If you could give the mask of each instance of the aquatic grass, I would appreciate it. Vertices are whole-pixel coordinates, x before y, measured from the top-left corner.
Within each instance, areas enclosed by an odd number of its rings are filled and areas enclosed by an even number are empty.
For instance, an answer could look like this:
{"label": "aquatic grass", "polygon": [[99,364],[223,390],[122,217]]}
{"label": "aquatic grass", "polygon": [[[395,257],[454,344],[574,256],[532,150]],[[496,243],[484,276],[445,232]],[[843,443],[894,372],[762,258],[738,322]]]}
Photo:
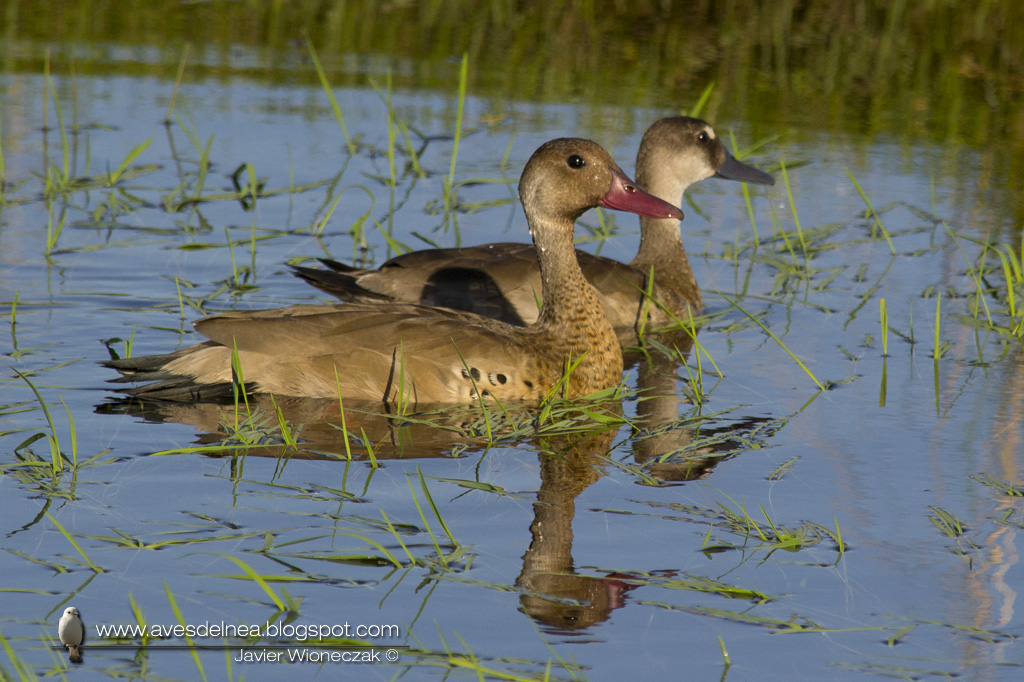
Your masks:
{"label": "aquatic grass", "polygon": [[[394,190],[398,185],[398,175],[396,163],[396,131],[401,134],[404,145],[404,151],[408,159],[406,167],[403,171],[403,178],[410,170],[415,178],[427,177],[428,173],[422,166],[419,159],[420,153],[427,146],[427,141],[421,133],[415,131],[423,143],[420,151],[413,146],[410,134],[410,126],[398,113],[393,104],[392,69],[387,69],[385,79],[385,84],[383,89],[372,76],[368,78],[368,82],[381,100],[388,112],[387,139],[387,155],[390,175],[386,183]],[[394,191],[391,191],[391,213],[394,214]]]}
{"label": "aquatic grass", "polygon": [[142,611],[131,592],[128,593],[129,605],[138,628],[137,632],[141,635],[140,641],[144,646],[150,642],[152,637],[149,633],[148,623]]}
{"label": "aquatic grass", "polygon": [[888,357],[888,319],[886,303],[886,299],[884,297],[879,300],[881,333],[883,348],[883,357]]}
{"label": "aquatic grass", "polygon": [[[400,534],[386,513],[384,509],[379,509],[380,513],[386,524],[388,530],[399,544],[407,557],[410,565],[415,565],[417,560],[402,539]],[[382,547],[380,549],[396,567],[400,567],[401,565],[392,554]]]}
{"label": "aquatic grass", "polygon": [[1008,642],[1020,637],[1010,632],[984,628],[974,625],[970,625],[892,615],[887,617],[895,620],[906,621],[919,625],[931,625],[952,631],[957,635],[969,637],[976,640],[992,644]]}
{"label": "aquatic grass", "polygon": [[653,287],[655,279],[655,265],[651,264],[646,278],[645,287],[639,289],[641,293],[643,302],[641,308],[639,316],[639,326],[637,329],[637,337],[642,340],[646,334],[646,328],[649,318],[651,303],[655,300],[653,294]]}
{"label": "aquatic grass", "polygon": [[617,571],[601,569],[607,573],[617,573],[622,575],[617,579],[626,584],[692,592],[717,595],[726,599],[735,599],[749,601],[755,604],[763,604],[779,600],[782,595],[769,595],[755,589],[726,583],[719,580],[685,572],[673,572],[667,576],[637,571]]}
{"label": "aquatic grass", "polygon": [[715,85],[714,81],[710,81],[705,87],[694,103],[687,112],[687,115],[694,118],[699,118],[702,111],[709,101],[714,89]]}
{"label": "aquatic grass", "polygon": [[[790,528],[773,520],[763,506],[759,505],[764,521],[755,520],[748,511],[745,500],[738,502],[723,493],[732,506],[717,502],[715,508],[686,504],[649,501],[644,503],[654,509],[664,509],[681,515],[649,514],[619,509],[597,508],[592,511],[628,515],[651,516],[667,520],[688,522],[707,528],[700,550],[708,555],[732,550],[755,551],[767,552],[769,557],[780,548],[789,552],[805,550],[825,542],[831,543],[835,552],[841,558],[847,546],[838,523],[832,528],[810,521],[804,521],[796,528]],[[716,530],[740,537],[741,543],[737,544],[711,535]]]}
{"label": "aquatic grass", "polygon": [[[49,197],[66,192],[70,187],[71,180],[70,153],[66,127],[64,122],[63,113],[54,83],[49,70],[49,50],[46,52],[46,66],[44,76],[44,132],[47,128],[46,116],[49,110],[48,98],[52,97],[53,104],[58,123],[58,130],[60,134],[62,155],[60,169],[56,170],[49,164],[45,167],[46,177],[45,175],[44,195]],[[49,160],[48,154],[44,159]]]}
{"label": "aquatic grass", "polygon": [[17,320],[17,310],[20,293],[20,290],[16,291],[12,300],[9,316],[10,318],[10,332],[12,344],[12,350],[18,351],[17,331],[16,332]]}
{"label": "aquatic grass", "polygon": [[[753,234],[753,242],[755,250],[760,243],[756,220],[751,199],[751,192],[747,183],[740,183],[745,206]],[[730,145],[733,151],[734,157],[738,159],[742,158],[738,153],[737,143],[731,127],[729,131],[730,139]]]}
{"label": "aquatic grass", "polygon": [[804,371],[818,387],[821,391],[825,391],[826,387],[822,384],[799,358],[772,332],[759,320],[747,312],[732,299],[724,294],[720,294],[727,302],[742,313],[759,327],[773,339]]}
{"label": "aquatic grass", "polygon": [[498,485],[476,480],[430,476],[434,480],[451,483],[470,491],[474,490],[494,494],[500,497],[508,497],[516,499],[529,500],[533,501],[531,497],[517,495],[509,492],[503,487]]}
{"label": "aquatic grass", "polygon": [[[685,369],[689,380],[686,384],[686,389],[689,391],[691,400],[698,409],[702,406],[709,400],[708,395],[711,392],[705,392],[704,377],[704,372],[701,358],[702,356],[703,345],[697,342],[697,331],[693,324],[693,320],[691,316],[691,335],[696,351],[693,355],[697,366],[694,373],[691,369],[689,363],[682,363]],[[719,377],[723,376],[719,371]]]}
{"label": "aquatic grass", "polygon": [[[131,332],[127,339],[123,340],[124,350],[124,358],[127,359],[132,357],[133,348],[134,342],[134,337],[136,329],[135,325],[132,325]],[[179,300],[180,298],[180,292],[179,294]]]}
{"label": "aquatic grass", "polygon": [[[28,377],[16,368],[10,368],[27,384],[35,396],[43,412],[49,431],[45,436],[50,447],[51,460],[50,465],[53,474],[60,472],[63,468],[65,463],[55,425],[46,403],[38,389]],[[23,443],[14,450],[19,450],[27,445]],[[33,440],[41,437],[37,435]]]}
{"label": "aquatic grass", "polygon": [[[969,273],[976,283],[975,295],[985,309],[987,323],[982,328],[996,332],[1007,338],[1024,339],[1024,312],[1018,304],[1018,288],[1024,293],[1024,252],[1018,257],[1010,246],[1002,243],[994,244],[989,241],[950,232],[950,235],[959,248],[958,238],[970,241],[983,247],[979,256],[980,263],[976,268],[960,247],[961,253],[967,262]],[[985,260],[990,251],[994,252],[999,259],[1000,267],[1003,277],[1003,287],[997,287],[987,283]],[[1006,324],[998,324],[993,321],[984,293],[990,293],[1006,306],[1003,312],[1008,319]],[[976,318],[978,314],[976,303],[972,315]],[[1024,251],[1024,237],[1020,246]]]}
{"label": "aquatic grass", "polygon": [[804,266],[807,267],[807,262],[809,258],[807,244],[805,240],[794,198],[785,162],[780,159],[780,167],[786,192],[794,223],[800,243],[802,252],[804,256]]}
{"label": "aquatic grass", "polygon": [[934,329],[933,359],[936,363],[947,353],[952,346],[952,342],[946,342],[940,341],[941,309],[942,293],[937,291]]}
{"label": "aquatic grass", "polygon": [[335,363],[334,370],[336,381],[336,390],[338,401],[341,424],[340,428],[343,438],[344,448],[348,462],[352,460],[352,453],[346,421],[345,410],[340,383],[340,378],[337,365]]}
{"label": "aquatic grass", "polygon": [[190,547],[211,542],[236,541],[261,535],[259,531],[237,533],[206,537],[195,537],[195,533],[199,532],[203,529],[191,529],[171,531],[162,534],[175,536],[170,539],[150,541],[146,541],[137,536],[131,535],[115,527],[109,527],[115,535],[99,535],[81,534],[81,536],[93,540],[110,544],[120,548],[138,550],[160,550],[175,546]]}
{"label": "aquatic grass", "polygon": [[45,517],[51,521],[55,528],[59,531],[78,553],[83,559],[85,564],[96,574],[105,573],[105,569],[101,568],[92,561],[87,554],[64,527],[48,512],[44,512]]}
{"label": "aquatic grass", "polygon": [[585,350],[580,356],[574,359],[570,355],[566,360],[564,365],[562,374],[552,387],[545,394],[540,403],[540,411],[536,420],[538,424],[544,424],[548,419],[551,413],[550,405],[555,397],[565,397],[565,388],[572,373],[576,370],[586,354]]}
{"label": "aquatic grass", "polygon": [[787,620],[769,617],[757,616],[744,612],[737,612],[725,609],[703,606],[683,606],[650,601],[640,601],[641,604],[720,619],[739,624],[760,626],[780,635],[789,634],[819,634],[865,632],[884,632],[892,630],[902,632],[906,629],[886,625],[845,627],[827,627],[809,619],[795,614]]}
{"label": "aquatic grass", "polygon": [[953,550],[957,555],[966,556],[968,552],[980,549],[978,545],[966,538],[965,534],[968,529],[955,515],[941,508],[929,505],[929,509],[933,512],[928,517],[929,521],[945,536],[957,541],[957,545]]}
{"label": "aquatic grass", "polygon": [[355,144],[347,129],[343,113],[335,97],[331,86],[328,80],[313,43],[312,39],[306,34],[306,45],[309,53],[322,89],[330,102],[332,110],[344,137],[347,149],[350,155],[354,154],[356,150]]}
{"label": "aquatic grass", "polygon": [[64,228],[67,216],[66,210],[61,209],[59,220],[55,226],[54,222],[53,199],[48,197],[47,202],[48,214],[46,244],[44,252],[44,256],[49,257],[55,248]]}
{"label": "aquatic grass", "polygon": [[174,84],[169,100],[167,112],[163,121],[164,125],[169,126],[173,120],[172,118],[181,84],[182,84],[189,51],[190,49],[190,43],[186,42],[183,47],[182,54],[175,77]]}
{"label": "aquatic grass", "polygon": [[285,421],[285,431],[281,430],[280,421],[284,415],[269,414],[257,409],[250,411],[246,408],[243,419],[239,420],[239,413],[243,412],[240,404],[236,404],[231,411],[231,420],[222,419],[218,424],[224,434],[221,446],[239,446],[243,448],[272,447],[283,445],[282,454],[289,450],[298,448],[296,437],[301,427],[290,428]]}
{"label": "aquatic grass", "polygon": [[768,474],[769,475],[765,478],[770,481],[779,481],[788,473],[792,470],[796,463],[800,458],[800,456],[794,456],[785,461]]}
{"label": "aquatic grass", "polygon": [[242,284],[239,274],[239,270],[235,258],[233,243],[230,236],[229,227],[225,226],[224,230],[226,239],[226,242],[229,252],[232,270],[232,280],[233,288],[237,290],[241,288]]}
{"label": "aquatic grass", "polygon": [[654,338],[645,338],[649,309],[652,303],[672,319],[672,324],[651,331],[655,335],[675,330],[684,330],[693,345],[697,367],[696,386],[694,382],[694,376],[690,373],[691,385],[701,403],[704,399],[703,386],[703,370],[701,358],[702,353],[710,361],[718,377],[725,377],[711,354],[698,339],[698,330],[697,317],[691,309],[685,320],[681,320],[676,314],[653,296],[654,268],[652,264],[645,289],[637,288],[643,298],[639,328],[636,332],[642,343],[658,349],[667,357],[679,356],[682,364],[690,371],[683,355],[676,349],[670,350]]}
{"label": "aquatic grass", "polygon": [[[885,267],[869,288],[859,295],[860,303],[853,308],[849,313],[843,327],[845,329],[856,319],[859,312],[866,306],[868,302],[882,286],[884,281],[896,260],[896,257],[890,257],[888,262]],[[864,281],[863,273],[867,270],[865,265],[858,276],[858,281]]]}
{"label": "aquatic grass", "polygon": [[371,471],[376,470],[379,466],[370,440],[365,431],[362,427],[361,430],[362,441],[371,465]]}
{"label": "aquatic grass", "polygon": [[232,376],[232,392],[234,407],[234,424],[236,431],[238,427],[239,401],[244,401],[246,414],[251,422],[252,416],[252,412],[249,405],[248,394],[246,387],[242,368],[237,346],[237,342],[233,337],[232,342],[231,364]]}
{"label": "aquatic grass", "polygon": [[[203,681],[207,682],[207,677],[198,654],[198,650],[195,645],[193,638],[188,635],[187,630],[183,633],[183,637],[188,645],[189,652]],[[178,605],[170,586],[165,582],[163,584],[168,601],[171,608],[179,625],[185,628],[187,622],[182,613]]]}
{"label": "aquatic grass", "polygon": [[[234,190],[238,195],[238,199],[244,211],[250,211],[255,209],[257,201],[263,194],[267,181],[258,177],[252,164],[246,162],[239,165],[230,176]],[[245,182],[241,181],[244,172]]]}
{"label": "aquatic grass", "polygon": [[287,446],[293,450],[297,451],[299,446],[297,440],[297,430],[294,434],[292,429],[285,418],[281,409],[277,404],[273,394],[269,394],[276,415],[279,429],[282,438]]}
{"label": "aquatic grass", "polygon": [[958,538],[964,534],[965,528],[959,520],[952,514],[938,507],[929,506],[933,513],[929,515],[929,519],[942,533],[951,538]]}
{"label": "aquatic grass", "polygon": [[365,213],[361,214],[351,226],[348,231],[355,243],[355,248],[367,248],[363,230],[363,225],[370,217],[376,205],[375,195],[367,188],[361,185],[352,185],[342,189],[330,202],[324,215],[318,218],[311,227],[312,234],[317,237],[322,236],[324,230],[345,193],[351,189],[361,190],[370,198],[370,207]]}
{"label": "aquatic grass", "polygon": [[[446,231],[450,220],[454,220],[453,210],[455,203],[455,171],[460,142],[463,132],[463,121],[468,78],[468,53],[464,53],[461,60],[457,93],[457,110],[448,178],[443,182],[444,212],[444,227]],[[453,222],[455,229],[456,247],[460,245],[460,236],[457,228],[457,224]]]}
{"label": "aquatic grass", "polygon": [[446,554],[442,549],[440,543],[431,526],[425,514],[419,499],[412,486],[411,478],[407,475],[407,482],[412,498],[424,527],[434,546],[437,556],[443,568],[448,569],[450,564],[462,558],[468,550],[456,541],[433,499],[421,470],[417,466],[417,474],[422,492],[434,515],[448,539],[453,549],[452,554]]}
{"label": "aquatic grass", "polygon": [[[780,633],[791,632],[829,632],[815,622],[805,618],[799,617],[795,614],[789,619],[783,619],[757,616],[723,609],[704,606],[684,606],[646,600],[638,600],[638,604],[698,615],[702,615],[733,622],[738,624],[757,625]],[[856,628],[856,630],[884,630],[889,628],[879,627]]]}
{"label": "aquatic grass", "polygon": [[[210,166],[210,154],[214,138],[212,133],[205,144],[201,143],[197,130],[194,125],[186,126],[179,115],[175,114],[179,128],[183,131],[198,155],[198,170],[194,189],[189,200],[181,202],[174,202],[170,200],[173,195],[164,198],[164,207],[171,212],[175,212],[181,209],[185,204],[199,202]],[[191,124],[191,114],[189,120]]]}
{"label": "aquatic grass", "polygon": [[847,175],[863,201],[866,204],[869,215],[875,220],[872,226],[872,238],[876,238],[879,229],[887,242],[893,256],[896,256],[896,250],[888,232],[874,208],[870,200],[850,170],[847,167],[846,171]]}
{"label": "aquatic grass", "polygon": [[0,122],[0,206],[4,203],[6,192],[6,169],[3,148],[3,133],[2,122]]}
{"label": "aquatic grass", "polygon": [[[427,649],[421,645],[417,651],[407,653],[415,655],[417,660],[412,664],[403,664],[410,668],[414,666],[419,668],[428,667],[440,668],[443,672],[443,678],[458,677],[468,674],[479,680],[502,680],[508,682],[556,682],[562,678],[556,677],[552,671],[557,666],[551,659],[543,664],[517,658],[499,660],[510,666],[517,666],[520,670],[495,667],[494,663],[485,663],[472,650],[468,643],[457,633],[455,635],[466,653],[454,652],[438,625],[438,633],[441,644],[441,651],[434,651]],[[574,662],[565,662],[548,643],[548,648],[553,655],[559,669],[573,681],[582,682],[586,680],[582,667]],[[543,672],[539,673],[528,668],[541,667]]]}
{"label": "aquatic grass", "polygon": [[267,596],[278,610],[278,615],[285,614],[299,614],[299,605],[282,585],[280,596],[269,586],[266,577],[258,573],[248,564],[239,558],[230,554],[216,553],[216,555],[229,560],[243,570],[246,577],[257,585]]}
{"label": "aquatic grass", "polygon": [[[5,547],[4,551],[36,565],[45,567],[57,574],[68,574],[72,570],[68,567],[54,561],[41,559],[24,553],[9,547]],[[21,590],[4,588],[0,588],[0,592],[34,592],[48,595],[51,593],[44,591]]]}
{"label": "aquatic grass", "polygon": [[886,406],[887,396],[887,357],[883,356],[883,363],[881,373],[879,391],[879,407],[883,408]]}
{"label": "aquatic grass", "polygon": [[[340,561],[353,562],[363,564],[369,563],[377,565],[385,565],[389,564],[397,568],[403,568],[403,564],[385,547],[380,543],[363,534],[351,532],[341,532],[338,534],[356,538],[363,541],[370,545],[384,556],[384,559],[370,555],[357,555],[359,556],[347,555],[342,558],[334,558],[333,560]],[[410,554],[404,544],[400,542],[403,548]],[[412,563],[415,564],[420,563],[413,558]],[[393,531],[394,534],[397,538],[397,531]]]}
{"label": "aquatic grass", "polygon": [[[477,383],[477,378],[472,369],[453,340],[453,345],[458,355],[463,366],[463,373],[465,377],[468,377],[471,383],[473,394],[481,411],[486,432],[488,442],[493,441],[492,422],[484,400],[484,391],[481,391]],[[511,422],[507,412],[498,400],[495,398],[500,408]]]}
{"label": "aquatic grass", "polygon": [[0,666],[0,672],[4,678],[12,681],[16,679],[22,682],[36,682],[40,679],[37,675],[32,665],[20,657],[0,631],[0,643],[16,673],[17,677],[11,675],[4,666]]}
{"label": "aquatic grass", "polygon": [[106,183],[110,186],[116,185],[120,180],[124,178],[130,164],[147,149],[154,139],[151,137],[133,148],[117,168],[112,172],[108,172]]}
{"label": "aquatic grass", "polygon": [[71,464],[73,468],[78,468],[78,445],[77,432],[74,417],[70,408],[64,400],[62,396],[59,396],[60,401],[64,408],[67,418],[69,430],[69,435],[72,451]]}
{"label": "aquatic grass", "polygon": [[723,681],[726,674],[731,666],[730,658],[723,639],[721,635],[718,635],[718,640],[723,658],[725,669],[723,673]]}
{"label": "aquatic grass", "polygon": [[995,478],[987,473],[980,473],[969,477],[1002,493],[1004,495],[1012,497],[1024,497],[1024,486],[1019,486],[1015,485],[1010,482]]}
{"label": "aquatic grass", "polygon": [[988,251],[988,243],[955,233],[942,221],[942,225],[966,263],[969,274],[975,283],[975,304],[974,317],[978,314],[977,305],[979,301],[985,310],[986,320],[992,326],[992,315],[987,302],[983,293],[987,288],[983,283],[982,272],[984,268],[984,263],[980,268],[976,268],[965,252],[960,243],[958,237],[980,244],[985,247],[980,254],[983,263]]}
{"label": "aquatic grass", "polygon": [[[1011,333],[1019,338],[1024,334],[1024,317],[1018,319],[1016,287],[1024,283],[1024,251],[1019,262],[1009,246],[1002,244],[995,250],[1000,259],[1006,285],[1006,299],[1008,306],[1008,313],[1013,326]],[[1022,238],[1022,248],[1024,248],[1024,238]]]}

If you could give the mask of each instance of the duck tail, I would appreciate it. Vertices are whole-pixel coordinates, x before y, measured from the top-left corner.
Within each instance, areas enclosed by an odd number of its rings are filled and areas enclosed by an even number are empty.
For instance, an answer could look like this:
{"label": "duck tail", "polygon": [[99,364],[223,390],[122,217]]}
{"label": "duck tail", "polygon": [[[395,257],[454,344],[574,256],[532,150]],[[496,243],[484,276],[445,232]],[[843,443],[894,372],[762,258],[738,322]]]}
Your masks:
{"label": "duck tail", "polygon": [[359,284],[358,276],[366,271],[330,259],[322,258],[317,260],[327,268],[312,268],[294,265],[290,266],[294,275],[301,278],[313,286],[328,294],[347,302],[390,302],[390,297],[366,289]]}
{"label": "duck tail", "polygon": [[102,361],[98,364],[117,370],[122,375],[108,381],[115,384],[149,382],[144,385],[128,388],[118,388],[119,393],[145,400],[165,400],[191,402],[224,400],[233,397],[233,388],[231,382],[201,383],[193,377],[171,372],[165,368],[168,364],[186,355],[197,351],[211,344],[205,343],[180,350],[169,354],[142,356]]}

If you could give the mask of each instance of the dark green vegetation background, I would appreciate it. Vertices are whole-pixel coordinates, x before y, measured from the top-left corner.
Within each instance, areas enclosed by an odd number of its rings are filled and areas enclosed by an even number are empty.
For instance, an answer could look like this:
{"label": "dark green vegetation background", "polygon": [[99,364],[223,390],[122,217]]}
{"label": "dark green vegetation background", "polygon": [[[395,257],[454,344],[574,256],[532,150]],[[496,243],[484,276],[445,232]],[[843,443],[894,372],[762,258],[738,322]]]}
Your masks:
{"label": "dark green vegetation background", "polygon": [[[552,102],[622,103],[679,110],[692,104],[708,84],[716,84],[703,114],[713,122],[718,114],[751,125],[755,137],[771,132],[798,136],[823,131],[854,136],[867,146],[875,137],[940,141],[951,150],[943,172],[956,169],[958,144],[990,152],[983,158],[991,184],[978,187],[979,192],[995,190],[1019,229],[1024,222],[1021,178],[1024,171],[1024,2],[930,0],[907,2],[762,1],[719,0],[690,3],[648,1],[534,2],[439,0],[428,2],[312,0],[185,3],[175,0],[65,0],[59,3],[1,1],[0,56],[3,70],[39,72],[47,43],[55,72],[87,74],[113,72],[173,79],[185,45],[190,44],[186,79],[215,79],[225,67],[236,77],[247,68],[244,60],[224,60],[225,52],[239,46],[255,48],[262,61],[251,69],[261,79],[316,82],[304,44],[307,36],[315,43],[335,87],[364,84],[374,56],[395,62],[394,87],[455,91],[459,57],[469,54],[469,91],[476,96]],[[114,46],[129,53],[112,60]]]}

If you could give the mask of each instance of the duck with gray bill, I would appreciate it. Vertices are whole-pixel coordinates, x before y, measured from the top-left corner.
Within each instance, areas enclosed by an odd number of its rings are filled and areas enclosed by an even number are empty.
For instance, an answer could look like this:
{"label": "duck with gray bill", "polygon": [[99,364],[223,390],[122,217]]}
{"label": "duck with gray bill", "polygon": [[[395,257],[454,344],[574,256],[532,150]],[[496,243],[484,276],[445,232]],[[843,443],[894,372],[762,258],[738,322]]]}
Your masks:
{"label": "duck with gray bill", "polygon": [[[353,268],[333,260],[320,259],[327,269],[293,267],[295,273],[320,289],[345,301],[417,303],[468,311],[521,326],[537,320],[541,275],[536,252],[530,244],[498,243],[472,247],[422,250],[400,255],[371,270]],[[662,327],[702,312],[702,296],[681,239],[679,218],[640,215],[641,240],[637,256],[628,264],[576,250],[584,276],[594,285],[623,347],[638,343],[638,330]],[[684,191],[694,183],[710,177],[773,186],[772,176],[734,159],[705,120],[676,115],[655,122],[644,135],[636,158],[637,185],[654,195],[677,206],[681,204]],[[646,302],[645,292],[650,291],[655,302]]]}

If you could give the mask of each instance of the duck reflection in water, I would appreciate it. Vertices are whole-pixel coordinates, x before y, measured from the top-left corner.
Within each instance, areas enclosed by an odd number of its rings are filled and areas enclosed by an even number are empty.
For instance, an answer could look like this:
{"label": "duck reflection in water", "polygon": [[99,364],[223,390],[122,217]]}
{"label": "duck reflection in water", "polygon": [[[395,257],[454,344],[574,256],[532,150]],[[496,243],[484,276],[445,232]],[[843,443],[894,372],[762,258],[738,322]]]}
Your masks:
{"label": "duck reflection in water", "polygon": [[[194,445],[233,445],[232,449],[212,451],[207,456],[231,459],[231,467],[240,467],[247,457],[337,460],[346,458],[348,448],[355,460],[367,460],[367,442],[378,460],[451,457],[488,449],[481,413],[472,406],[400,415],[384,411],[382,405],[345,405],[344,432],[338,401],[255,396],[236,410],[233,405],[124,399],[97,406],[99,412],[127,414],[153,421],[188,424],[200,431]],[[538,450],[540,484],[529,529],[531,540],[515,583],[521,590],[520,610],[554,632],[579,632],[606,620],[614,609],[625,606],[627,594],[651,575],[673,576],[675,569],[644,569],[642,573],[612,572],[599,576],[577,574],[572,554],[576,497],[608,472],[624,431],[617,426],[579,436],[516,436],[492,422],[492,436],[506,446]],[[643,473],[636,481],[649,484],[678,483],[706,477],[724,459],[721,452],[737,445],[726,437],[713,439],[716,445],[696,446],[694,429],[679,418],[680,408],[688,404],[675,392],[678,366],[656,351],[639,381],[648,388],[647,399],[638,403],[632,457]],[[611,418],[622,413],[622,404],[614,400],[586,406]],[[284,443],[279,431],[277,409],[294,436],[297,448]],[[735,426],[745,433],[748,421]],[[702,436],[715,430],[704,427]],[[248,447],[241,439],[250,438]]]}

